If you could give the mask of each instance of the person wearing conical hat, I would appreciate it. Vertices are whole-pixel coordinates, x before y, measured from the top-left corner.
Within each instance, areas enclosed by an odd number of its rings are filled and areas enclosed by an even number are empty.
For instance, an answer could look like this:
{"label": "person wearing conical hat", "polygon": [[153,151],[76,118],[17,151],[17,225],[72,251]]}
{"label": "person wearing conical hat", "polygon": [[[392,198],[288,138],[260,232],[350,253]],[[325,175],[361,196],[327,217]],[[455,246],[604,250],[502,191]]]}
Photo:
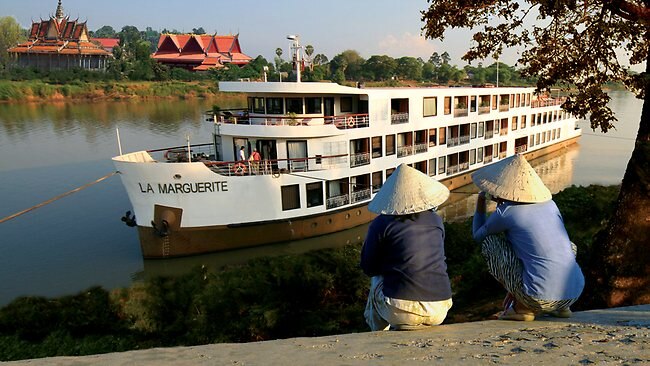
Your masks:
{"label": "person wearing conical hat", "polygon": [[450,281],[447,275],[444,250],[444,239],[445,233],[442,219],[433,211],[449,197],[449,190],[436,180],[402,163],[387,180],[368,206],[369,211],[379,214],[370,224],[362,250],[360,264],[365,274],[372,278],[364,316],[372,331],[392,329],[403,330],[441,324],[452,305]]}
{"label": "person wearing conical hat", "polygon": [[[473,238],[482,244],[482,251],[490,272],[509,291],[503,303],[504,309],[497,318],[507,320],[533,321],[536,315],[547,314],[560,317],[571,317],[570,306],[579,298],[584,286],[584,277],[575,259],[576,249],[567,234],[561,214],[552,199],[551,193],[534,170],[522,155],[518,154],[480,169],[472,175],[472,179],[480,190],[473,222]],[[486,199],[490,195],[497,204],[495,212],[486,217]]]}

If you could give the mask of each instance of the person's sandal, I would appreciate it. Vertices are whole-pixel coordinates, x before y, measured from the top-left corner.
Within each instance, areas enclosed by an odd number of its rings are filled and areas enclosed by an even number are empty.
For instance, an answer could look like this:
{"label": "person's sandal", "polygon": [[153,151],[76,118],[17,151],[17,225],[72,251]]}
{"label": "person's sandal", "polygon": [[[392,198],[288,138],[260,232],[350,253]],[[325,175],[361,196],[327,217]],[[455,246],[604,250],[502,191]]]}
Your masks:
{"label": "person's sandal", "polygon": [[550,312],[549,315],[559,318],[570,318],[572,315],[572,311],[568,308],[564,309],[560,309],[555,311]]}
{"label": "person's sandal", "polygon": [[518,313],[511,307],[509,307],[509,308],[503,311],[498,317],[499,320],[504,320],[525,321],[534,321],[536,316],[532,313]]}

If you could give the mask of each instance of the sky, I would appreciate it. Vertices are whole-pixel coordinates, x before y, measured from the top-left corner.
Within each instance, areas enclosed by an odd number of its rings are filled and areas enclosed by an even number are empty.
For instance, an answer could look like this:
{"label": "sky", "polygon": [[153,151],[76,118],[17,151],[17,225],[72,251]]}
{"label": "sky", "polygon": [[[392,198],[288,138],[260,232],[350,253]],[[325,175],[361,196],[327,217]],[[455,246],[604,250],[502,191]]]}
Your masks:
{"label": "sky", "polygon": [[[117,32],[125,25],[134,25],[140,30],[150,27],[159,31],[165,28],[188,32],[195,28],[203,27],[207,33],[238,34],[243,52],[251,56],[261,55],[271,62],[278,47],[283,49],[286,60],[291,42],[285,36],[292,34],[299,35],[302,46],[311,44],[314,48],[314,54],[322,53],[330,59],[348,49],[357,50],[365,60],[373,55],[387,55],[395,58],[404,56],[421,57],[426,61],[433,52],[450,54],[452,64],[462,66],[467,63],[459,58],[469,48],[471,36],[469,31],[450,31],[444,42],[426,40],[421,35],[422,22],[419,13],[427,7],[427,0],[330,0],[324,1],[298,0],[193,0],[187,1],[169,0],[62,0],[64,14],[87,21],[89,30],[95,30],[105,25],[111,25]],[[46,18],[55,13],[58,0],[0,0],[0,16],[13,16],[23,28],[28,28],[33,20]],[[512,65],[516,60],[512,57],[500,60]]]}

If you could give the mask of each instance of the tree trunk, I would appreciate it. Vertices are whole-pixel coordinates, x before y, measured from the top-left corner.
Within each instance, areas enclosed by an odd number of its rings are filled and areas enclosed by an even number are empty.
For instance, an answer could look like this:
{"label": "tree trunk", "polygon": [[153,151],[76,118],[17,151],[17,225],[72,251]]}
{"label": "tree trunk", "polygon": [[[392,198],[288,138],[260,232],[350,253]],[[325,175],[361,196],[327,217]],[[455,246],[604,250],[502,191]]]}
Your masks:
{"label": "tree trunk", "polygon": [[640,124],[633,152],[626,169],[613,216],[609,221],[606,229],[600,232],[595,239],[587,266],[584,271],[587,278],[584,295],[579,306],[589,308],[611,307],[650,303],[650,127],[650,67],[650,57],[646,59],[645,91]]}

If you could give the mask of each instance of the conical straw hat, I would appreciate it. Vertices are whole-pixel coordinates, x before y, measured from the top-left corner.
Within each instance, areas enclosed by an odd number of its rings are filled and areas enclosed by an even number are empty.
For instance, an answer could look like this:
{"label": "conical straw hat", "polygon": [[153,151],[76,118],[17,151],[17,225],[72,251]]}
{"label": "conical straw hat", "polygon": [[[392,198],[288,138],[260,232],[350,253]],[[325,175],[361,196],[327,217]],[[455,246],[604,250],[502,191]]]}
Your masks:
{"label": "conical straw hat", "polygon": [[420,212],[436,208],[441,204],[446,201],[450,193],[446,186],[445,186],[433,178],[429,177],[416,169],[410,167],[405,164],[401,164],[386,181],[380,190],[370,203],[368,207],[369,210],[376,213],[390,215],[402,215]]}
{"label": "conical straw hat", "polygon": [[531,166],[522,155],[517,154],[493,164],[484,167],[480,169],[472,175],[473,182],[482,190],[493,196],[507,200],[516,202],[529,203],[536,203],[548,201],[552,198],[551,193]]}

